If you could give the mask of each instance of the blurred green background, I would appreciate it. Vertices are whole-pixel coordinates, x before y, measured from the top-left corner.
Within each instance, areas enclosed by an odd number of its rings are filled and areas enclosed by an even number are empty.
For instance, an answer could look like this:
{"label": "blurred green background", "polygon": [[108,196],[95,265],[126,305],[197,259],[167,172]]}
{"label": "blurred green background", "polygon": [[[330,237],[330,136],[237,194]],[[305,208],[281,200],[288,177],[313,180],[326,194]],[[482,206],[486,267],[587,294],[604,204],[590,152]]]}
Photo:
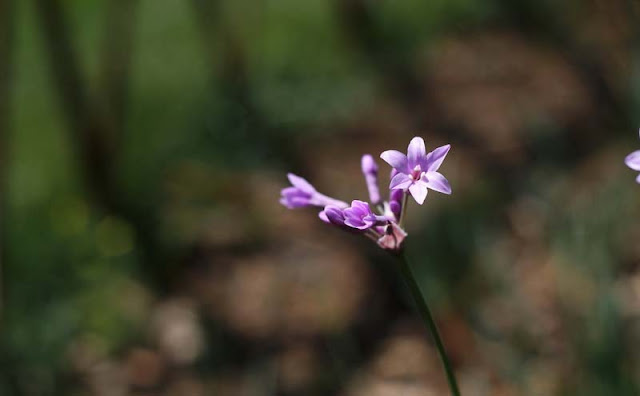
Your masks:
{"label": "blurred green background", "polygon": [[[442,395],[448,392],[436,353],[416,315],[392,260],[370,243],[322,224],[314,211],[288,211],[277,203],[289,170],[306,178],[324,192],[344,200],[367,197],[360,171],[360,155],[404,148],[412,136],[423,136],[429,149],[449,142],[453,147],[441,170],[454,186],[452,197],[431,193],[423,207],[409,207],[407,251],[441,328],[465,395],[638,395],[640,391],[640,190],[622,159],[640,146],[637,133],[640,103],[640,6],[636,0],[304,0],[0,0],[0,147],[2,244],[0,318],[0,395],[256,395]],[[387,166],[380,163],[385,187]]]}

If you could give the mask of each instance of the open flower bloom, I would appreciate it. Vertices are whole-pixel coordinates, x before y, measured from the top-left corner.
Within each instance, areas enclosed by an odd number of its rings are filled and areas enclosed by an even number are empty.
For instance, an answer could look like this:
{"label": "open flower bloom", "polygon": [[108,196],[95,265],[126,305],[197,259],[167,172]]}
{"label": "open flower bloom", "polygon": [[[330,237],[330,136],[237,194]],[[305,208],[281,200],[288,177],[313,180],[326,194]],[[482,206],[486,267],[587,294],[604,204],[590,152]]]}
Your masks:
{"label": "open flower bloom", "polygon": [[427,154],[423,139],[416,136],[411,142],[406,156],[395,150],[386,151],[380,156],[393,167],[388,201],[382,200],[378,185],[378,167],[371,155],[367,154],[362,157],[361,166],[371,201],[371,205],[365,201],[353,200],[351,205],[319,193],[311,184],[301,177],[289,173],[288,178],[292,186],[282,189],[280,203],[291,209],[307,207],[323,207],[317,216],[324,222],[346,231],[363,235],[371,239],[384,249],[394,252],[399,252],[407,235],[402,226],[407,194],[411,194],[418,203],[422,204],[427,194],[427,188],[448,194],[452,193],[449,183],[438,171],[450,147],[449,145],[443,146]]}
{"label": "open flower bloom", "polygon": [[368,203],[358,200],[353,200],[351,207],[343,210],[344,218],[344,224],[354,228],[363,230],[368,229],[377,225],[384,225],[389,223],[389,220],[384,216],[374,214]]}
{"label": "open flower bloom", "polygon": [[395,169],[397,173],[392,179],[389,187],[391,190],[400,189],[409,192],[418,204],[423,204],[429,189],[437,191],[445,194],[451,194],[451,188],[448,181],[438,170],[450,149],[450,145],[441,146],[427,154],[424,141],[421,137],[414,137],[409,144],[406,155],[396,150],[389,150],[382,153],[380,157]]}

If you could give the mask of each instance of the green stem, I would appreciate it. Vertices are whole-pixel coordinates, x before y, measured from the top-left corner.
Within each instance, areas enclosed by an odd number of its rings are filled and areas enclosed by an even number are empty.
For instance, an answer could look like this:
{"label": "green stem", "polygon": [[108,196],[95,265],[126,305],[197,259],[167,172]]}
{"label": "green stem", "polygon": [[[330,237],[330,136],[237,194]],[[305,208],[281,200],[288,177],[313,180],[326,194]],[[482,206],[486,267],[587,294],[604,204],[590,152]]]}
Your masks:
{"label": "green stem", "polygon": [[400,217],[398,221],[398,225],[402,228],[403,228],[403,224],[406,216],[406,212],[407,210],[409,193],[407,191],[403,193],[403,197]]}
{"label": "green stem", "polygon": [[406,255],[398,255],[402,274],[409,288],[424,322],[432,334],[439,354],[440,359],[445,370],[451,393],[454,396],[460,396],[460,394],[453,370],[437,327],[430,310],[422,293],[415,279],[415,277],[405,256]]}

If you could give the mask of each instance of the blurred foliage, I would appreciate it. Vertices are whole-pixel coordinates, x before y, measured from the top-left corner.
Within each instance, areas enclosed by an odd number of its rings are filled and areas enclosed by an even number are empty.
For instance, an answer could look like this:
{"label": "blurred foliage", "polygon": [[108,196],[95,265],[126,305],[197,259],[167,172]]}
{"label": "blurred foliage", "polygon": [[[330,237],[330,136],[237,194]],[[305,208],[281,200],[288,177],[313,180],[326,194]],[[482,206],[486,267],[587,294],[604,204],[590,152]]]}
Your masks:
{"label": "blurred foliage", "polygon": [[0,128],[3,144],[0,388],[1,395],[328,395],[443,395],[446,388],[434,351],[416,317],[391,261],[374,247],[324,226],[313,213],[288,212],[277,203],[287,170],[305,176],[324,192],[345,199],[365,197],[358,156],[403,147],[413,135],[424,136],[429,147],[450,142],[454,147],[443,169],[455,189],[451,198],[431,194],[425,207],[410,207],[408,251],[425,292],[432,301],[466,395],[634,395],[640,393],[640,246],[640,193],[622,159],[637,146],[639,7],[632,1],[419,0],[210,0],[0,0]]}

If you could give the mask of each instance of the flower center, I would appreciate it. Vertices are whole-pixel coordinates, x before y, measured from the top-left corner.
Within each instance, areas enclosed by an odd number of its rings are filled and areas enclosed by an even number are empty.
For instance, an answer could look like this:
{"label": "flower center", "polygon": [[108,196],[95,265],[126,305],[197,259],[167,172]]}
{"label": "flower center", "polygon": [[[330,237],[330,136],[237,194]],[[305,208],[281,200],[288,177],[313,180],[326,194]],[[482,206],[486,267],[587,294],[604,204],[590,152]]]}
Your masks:
{"label": "flower center", "polygon": [[416,165],[414,169],[412,170],[411,175],[412,179],[415,180],[419,180],[421,176],[422,173],[420,165]]}

